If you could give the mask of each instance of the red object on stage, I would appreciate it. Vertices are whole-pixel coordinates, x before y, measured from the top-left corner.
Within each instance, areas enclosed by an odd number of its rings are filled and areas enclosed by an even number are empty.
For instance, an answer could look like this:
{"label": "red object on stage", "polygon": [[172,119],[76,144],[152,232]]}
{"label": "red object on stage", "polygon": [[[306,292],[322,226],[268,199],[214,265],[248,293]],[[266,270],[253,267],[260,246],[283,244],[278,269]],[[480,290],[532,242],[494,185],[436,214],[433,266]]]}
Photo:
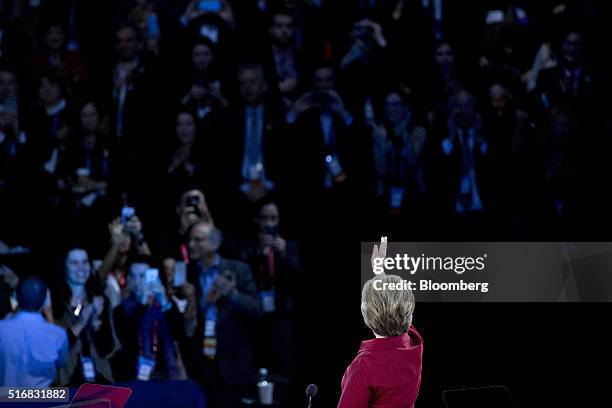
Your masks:
{"label": "red object on stage", "polygon": [[[132,390],[128,388],[86,383],[80,387],[72,401],[72,406],[76,406],[77,402],[79,407],[100,407],[104,406],[102,401],[108,401],[108,408],[123,408],[132,393]],[[87,401],[91,403],[91,405],[87,405]],[[80,404],[85,403],[85,405]]]}

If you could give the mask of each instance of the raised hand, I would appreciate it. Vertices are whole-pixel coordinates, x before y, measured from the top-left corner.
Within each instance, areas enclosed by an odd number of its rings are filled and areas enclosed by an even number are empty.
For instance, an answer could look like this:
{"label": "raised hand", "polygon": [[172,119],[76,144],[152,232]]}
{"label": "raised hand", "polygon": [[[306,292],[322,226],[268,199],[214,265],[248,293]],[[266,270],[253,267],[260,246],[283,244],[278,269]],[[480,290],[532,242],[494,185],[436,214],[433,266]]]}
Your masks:
{"label": "raised hand", "polygon": [[225,271],[222,275],[218,276],[214,283],[214,289],[222,296],[228,296],[235,290],[236,286],[236,279],[234,274],[230,271]]}
{"label": "raised hand", "polygon": [[108,229],[111,236],[111,240],[113,245],[122,246],[125,241],[127,237],[124,231],[124,227],[119,217],[117,217],[108,225]]}
{"label": "raised hand", "polygon": [[386,258],[387,244],[387,237],[382,236],[384,237],[381,237],[381,241],[380,246],[374,245],[371,260],[373,271],[376,274],[384,274],[384,271],[380,272],[376,272],[374,265],[375,259],[380,258]]}
{"label": "raised hand", "polygon": [[94,296],[92,302],[93,309],[93,313],[95,317],[100,317],[102,314],[104,310],[104,298],[101,296]]}

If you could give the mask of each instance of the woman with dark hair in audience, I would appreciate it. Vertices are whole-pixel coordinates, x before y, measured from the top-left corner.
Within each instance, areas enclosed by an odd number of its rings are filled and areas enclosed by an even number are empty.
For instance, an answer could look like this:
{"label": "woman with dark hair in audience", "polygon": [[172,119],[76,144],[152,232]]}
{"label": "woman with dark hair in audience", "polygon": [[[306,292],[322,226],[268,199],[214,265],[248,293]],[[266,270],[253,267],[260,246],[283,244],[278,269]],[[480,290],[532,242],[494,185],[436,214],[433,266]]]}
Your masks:
{"label": "woman with dark hair in audience", "polygon": [[217,69],[217,64],[214,44],[206,38],[200,38],[193,45],[191,49],[191,74],[188,78],[188,82],[182,86],[183,92],[181,103],[183,107],[194,113],[198,122],[202,122],[211,113],[223,107],[228,106],[228,102],[222,92],[222,87],[221,76]]}
{"label": "woman with dark hair in audience", "polygon": [[253,232],[250,242],[243,248],[242,259],[251,267],[258,289],[264,314],[256,323],[254,356],[257,366],[266,367],[274,374],[282,376],[284,381],[291,381],[293,374],[293,330],[292,323],[295,310],[295,296],[297,292],[295,285],[298,278],[300,266],[297,242],[286,240],[281,236],[279,205],[273,196],[267,196],[255,203]]}
{"label": "woman with dark hair in audience", "polygon": [[458,77],[458,68],[454,48],[450,42],[445,40],[441,40],[436,44],[433,59],[432,74],[430,86],[430,93],[429,97],[432,110],[430,114],[430,123],[432,123],[441,116],[440,120],[444,122],[444,117],[448,116],[448,101],[453,94],[461,87]]}
{"label": "woman with dark hair in audience", "polygon": [[166,203],[170,206],[175,206],[174,197],[178,196],[179,190],[182,186],[194,183],[206,175],[205,167],[206,162],[200,154],[206,152],[206,142],[202,140],[202,134],[196,121],[196,117],[192,112],[185,110],[181,110],[176,116],[176,120],[174,129],[175,136],[169,148],[170,154],[167,160],[167,165],[165,176],[167,190],[173,193],[167,195],[173,201]]}
{"label": "woman with dark hair in audience", "polygon": [[[167,170],[167,174],[173,179],[177,181],[185,181],[193,178],[197,170],[197,164],[193,157],[194,151],[194,147],[198,135],[196,122],[194,116],[191,112],[181,111],[176,115],[174,147],[171,154]],[[184,182],[178,185],[188,184]]]}
{"label": "woman with dark hair in audience", "polygon": [[77,123],[73,140],[67,151],[67,163],[68,177],[72,184],[73,192],[80,193],[103,190],[106,188],[110,173],[110,153],[107,144],[108,140],[109,124],[107,118],[103,116],[98,104],[90,99],[81,104],[78,112]]}
{"label": "woman with dark hair in audience", "polygon": [[74,248],[67,253],[65,260],[63,278],[52,292],[53,315],[56,323],[63,327],[67,333],[69,341],[69,349],[66,364],[58,373],[58,384],[64,386],[75,386],[84,382],[110,383],[114,381],[109,359],[119,347],[115,338],[111,311],[107,300],[102,293],[103,288],[96,273],[92,269],[87,253],[84,249]]}
{"label": "woman with dark hair in audience", "polygon": [[81,232],[80,236],[100,229],[92,228],[103,217],[104,203],[110,179],[110,154],[107,145],[108,123],[102,116],[97,104],[90,100],[82,104],[78,112],[77,125],[66,152],[66,157],[62,167],[66,184],[70,216],[78,217]]}
{"label": "woman with dark hair in audience", "polygon": [[43,173],[39,179],[42,196],[51,198],[52,207],[56,207],[60,204],[62,196],[66,190],[66,183],[62,169],[70,139],[71,116],[65,89],[65,83],[58,77],[50,73],[45,73],[39,78],[37,91],[38,95],[38,105],[32,118],[32,129],[31,146],[34,153],[36,169],[31,170]]}

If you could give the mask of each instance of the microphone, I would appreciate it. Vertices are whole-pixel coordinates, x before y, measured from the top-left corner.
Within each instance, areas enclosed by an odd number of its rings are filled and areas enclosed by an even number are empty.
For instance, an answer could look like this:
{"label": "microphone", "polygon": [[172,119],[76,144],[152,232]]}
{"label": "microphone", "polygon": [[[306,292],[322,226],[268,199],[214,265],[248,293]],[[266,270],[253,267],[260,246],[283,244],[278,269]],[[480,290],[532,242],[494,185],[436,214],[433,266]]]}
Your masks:
{"label": "microphone", "polygon": [[317,385],[313,384],[311,384],[307,386],[306,391],[306,395],[308,398],[308,408],[311,408],[312,398],[316,396],[318,392],[318,388]]}

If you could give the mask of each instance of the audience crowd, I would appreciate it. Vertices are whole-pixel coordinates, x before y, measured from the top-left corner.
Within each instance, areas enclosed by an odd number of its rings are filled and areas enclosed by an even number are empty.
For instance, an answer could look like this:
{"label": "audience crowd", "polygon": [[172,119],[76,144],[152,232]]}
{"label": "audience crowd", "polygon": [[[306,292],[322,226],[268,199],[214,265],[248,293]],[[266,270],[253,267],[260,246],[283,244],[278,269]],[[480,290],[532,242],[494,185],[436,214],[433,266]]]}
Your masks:
{"label": "audience crowd", "polygon": [[610,238],[603,175],[609,174],[612,124],[605,105],[609,96],[605,51],[610,6],[599,0],[520,1],[374,0],[129,0],[0,0],[0,318],[0,385],[75,386],[85,382],[110,383],[191,378],[201,385],[212,407],[235,407],[257,381],[256,368],[266,367],[275,383],[290,384],[294,381],[295,325],[300,315],[303,280],[325,267],[341,281],[328,239],[372,240],[382,232],[396,240],[594,240]]}

